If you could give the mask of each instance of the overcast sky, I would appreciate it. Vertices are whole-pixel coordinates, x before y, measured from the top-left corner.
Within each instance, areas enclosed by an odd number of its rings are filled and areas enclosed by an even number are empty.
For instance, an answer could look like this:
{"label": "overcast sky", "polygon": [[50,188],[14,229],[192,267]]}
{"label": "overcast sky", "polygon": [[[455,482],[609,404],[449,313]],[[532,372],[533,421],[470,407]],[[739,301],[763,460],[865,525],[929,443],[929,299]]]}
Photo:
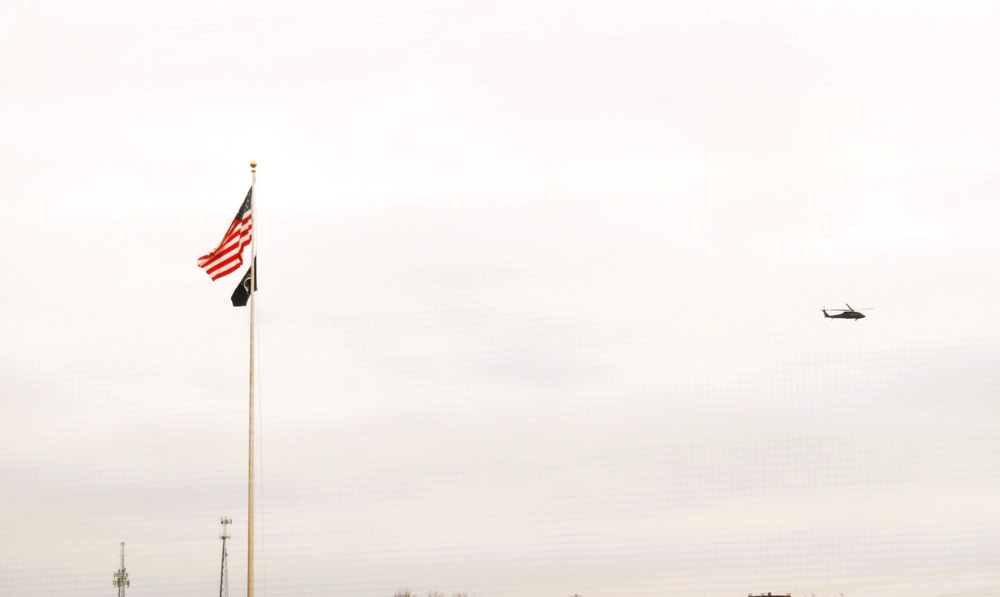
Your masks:
{"label": "overcast sky", "polygon": [[[162,2],[5,0],[0,10],[0,250],[0,594],[48,597],[110,595],[122,540],[134,597],[205,596],[219,590],[221,515],[232,517],[230,594],[246,594],[248,311],[229,305],[238,274],[212,282],[195,261],[218,244],[257,171],[258,331],[257,597],[390,596],[399,588],[490,597],[731,597],[763,592],[868,597],[1000,596],[1000,203],[1000,6],[993,2],[711,1]],[[872,308],[862,321],[824,319],[821,308]]]}

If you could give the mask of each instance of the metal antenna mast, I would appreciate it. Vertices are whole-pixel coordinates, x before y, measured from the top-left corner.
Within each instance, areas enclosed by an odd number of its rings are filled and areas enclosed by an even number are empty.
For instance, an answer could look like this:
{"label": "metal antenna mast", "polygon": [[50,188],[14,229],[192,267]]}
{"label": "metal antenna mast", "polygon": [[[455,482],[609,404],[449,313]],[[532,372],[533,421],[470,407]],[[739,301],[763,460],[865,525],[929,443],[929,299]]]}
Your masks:
{"label": "metal antenna mast", "polygon": [[124,549],[125,543],[121,542],[120,561],[120,568],[114,575],[113,587],[114,586],[118,588],[118,597],[125,597],[125,588],[129,586],[128,574],[124,565]]}
{"label": "metal antenna mast", "polygon": [[226,543],[229,538],[228,530],[228,526],[233,521],[227,517],[222,517],[220,522],[223,526],[223,533],[220,537],[223,543],[222,548],[222,559],[220,577],[220,597],[229,597],[228,582],[228,572],[227,549]]}

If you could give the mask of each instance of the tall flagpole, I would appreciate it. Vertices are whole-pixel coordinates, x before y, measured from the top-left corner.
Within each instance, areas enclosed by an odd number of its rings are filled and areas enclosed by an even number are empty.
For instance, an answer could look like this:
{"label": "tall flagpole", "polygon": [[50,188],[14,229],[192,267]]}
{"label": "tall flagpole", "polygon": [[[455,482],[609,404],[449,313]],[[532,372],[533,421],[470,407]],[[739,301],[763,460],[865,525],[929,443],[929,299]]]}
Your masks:
{"label": "tall flagpole", "polygon": [[[249,377],[249,449],[248,510],[248,556],[247,579],[247,597],[253,597],[254,593],[254,335],[255,311],[254,292],[255,286],[256,230],[252,230],[251,241],[250,293],[250,344]],[[257,227],[255,211],[256,197],[255,185],[256,181],[256,162],[251,160],[250,164],[252,175],[251,200],[251,221],[253,229]]]}

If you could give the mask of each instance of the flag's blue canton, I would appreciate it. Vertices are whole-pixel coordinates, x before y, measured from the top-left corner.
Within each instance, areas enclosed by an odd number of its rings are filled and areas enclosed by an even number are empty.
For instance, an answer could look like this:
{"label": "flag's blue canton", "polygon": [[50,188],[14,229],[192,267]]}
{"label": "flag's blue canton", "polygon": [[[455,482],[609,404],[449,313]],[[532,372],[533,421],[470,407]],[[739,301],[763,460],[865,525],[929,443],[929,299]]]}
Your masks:
{"label": "flag's blue canton", "polygon": [[251,210],[251,206],[252,186],[246,196],[245,200],[239,209],[235,217],[235,220],[239,221],[243,219],[246,213]]}

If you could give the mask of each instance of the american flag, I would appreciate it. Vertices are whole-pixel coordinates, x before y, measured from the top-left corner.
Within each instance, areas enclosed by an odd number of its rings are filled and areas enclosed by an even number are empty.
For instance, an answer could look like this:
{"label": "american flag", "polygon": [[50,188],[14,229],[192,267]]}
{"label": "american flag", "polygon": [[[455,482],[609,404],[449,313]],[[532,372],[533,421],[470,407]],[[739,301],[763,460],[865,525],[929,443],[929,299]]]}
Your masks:
{"label": "american flag", "polygon": [[214,281],[239,269],[243,265],[242,251],[252,241],[252,217],[251,204],[253,187],[251,187],[230,226],[216,249],[198,259],[198,264]]}

